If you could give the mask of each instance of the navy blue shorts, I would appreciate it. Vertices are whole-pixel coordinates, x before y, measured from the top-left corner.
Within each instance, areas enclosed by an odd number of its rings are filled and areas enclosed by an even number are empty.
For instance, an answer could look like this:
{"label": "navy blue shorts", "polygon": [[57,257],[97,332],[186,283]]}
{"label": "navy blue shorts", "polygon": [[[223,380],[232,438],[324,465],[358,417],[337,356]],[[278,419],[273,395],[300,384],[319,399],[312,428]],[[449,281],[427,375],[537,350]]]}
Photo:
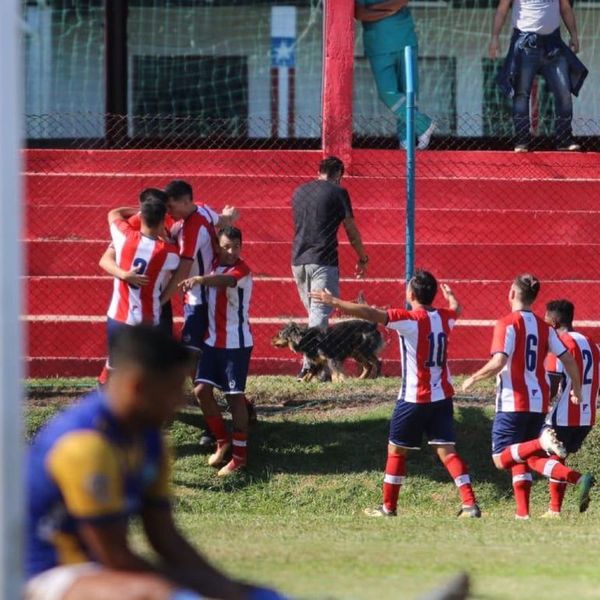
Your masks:
{"label": "navy blue shorts", "polygon": [[108,368],[111,368],[112,351],[114,343],[114,339],[117,332],[124,329],[132,327],[133,326],[113,319],[109,317],[107,319],[107,329],[108,351]]}
{"label": "navy blue shorts", "polygon": [[192,305],[184,304],[183,310],[184,314],[184,324],[182,330],[181,340],[184,345],[192,349],[201,350],[203,347],[203,343],[208,325],[208,309],[206,304],[198,305]]}
{"label": "navy blue shorts", "polygon": [[170,300],[161,307],[159,325],[159,329],[164,332],[171,336],[173,335],[173,317],[172,304]]}
{"label": "navy blue shorts", "polygon": [[492,429],[492,453],[497,454],[501,452],[506,448],[514,444],[522,443],[539,437],[545,421],[546,415],[541,413],[523,412],[498,412],[495,416]]}
{"label": "navy blue shorts", "polygon": [[199,361],[195,378],[195,383],[208,383],[228,394],[244,393],[248,372],[252,347],[235,349],[219,348],[203,345],[202,353]]}
{"label": "navy blue shorts", "polygon": [[420,449],[423,435],[426,435],[430,445],[452,444],[456,442],[453,417],[453,400],[449,398],[441,401],[420,404],[398,400],[391,417],[389,442],[394,445],[405,448],[414,449]]}

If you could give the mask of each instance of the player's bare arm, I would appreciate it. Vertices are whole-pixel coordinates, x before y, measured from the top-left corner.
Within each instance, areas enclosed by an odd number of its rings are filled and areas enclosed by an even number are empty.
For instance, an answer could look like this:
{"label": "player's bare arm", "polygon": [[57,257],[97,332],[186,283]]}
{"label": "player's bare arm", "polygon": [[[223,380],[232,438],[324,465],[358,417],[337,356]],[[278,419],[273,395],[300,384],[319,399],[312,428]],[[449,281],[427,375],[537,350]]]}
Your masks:
{"label": "player's bare arm", "polygon": [[194,260],[186,258],[181,258],[178,268],[174,272],[166,286],[162,292],[160,298],[161,305],[166,303],[173,295],[177,291],[179,283],[188,278]]}
{"label": "player's bare arm", "polygon": [[453,311],[458,315],[460,315],[462,311],[462,307],[459,302],[451,288],[446,284],[441,283],[440,288],[442,294],[448,303],[448,308]]}
{"label": "player's bare arm", "polygon": [[581,382],[578,368],[575,360],[572,355],[565,351],[561,356],[558,357],[571,381],[571,390],[570,401],[574,404],[580,404],[582,395],[581,388]]}
{"label": "player's bare arm", "polygon": [[364,304],[359,304],[345,301],[335,297],[326,289],[308,293],[310,298],[319,302],[333,307],[346,314],[376,323],[385,324],[387,321],[387,313],[383,311]]}
{"label": "player's bare arm", "polygon": [[124,519],[111,523],[104,523],[100,525],[82,522],[78,526],[79,532],[86,546],[101,564],[107,568],[122,571],[147,572],[155,570],[151,564],[134,553],[128,545],[126,520]]}
{"label": "player's bare arm", "polygon": [[145,532],[152,547],[163,560],[165,565],[164,574],[171,580],[210,598],[221,598],[229,600],[243,600],[247,594],[247,586],[229,578],[217,570],[202,557],[181,534],[176,527],[170,509],[166,508],[148,508],[142,512],[142,519]]}
{"label": "player's bare arm", "polygon": [[471,390],[476,383],[495,376],[503,369],[507,362],[508,358],[504,353],[496,352],[491,358],[483,367],[474,374],[466,379],[463,383],[461,388],[463,392],[467,392]]}
{"label": "player's bare arm", "polygon": [[218,229],[220,229],[231,226],[239,219],[240,213],[238,209],[232,206],[226,205],[223,209],[215,226]]}
{"label": "player's bare arm", "polygon": [[102,256],[99,262],[99,265],[106,273],[127,283],[138,287],[142,287],[148,284],[149,280],[148,276],[137,273],[141,266],[137,266],[128,271],[119,267],[116,261],[116,250],[111,246],[109,246]]}
{"label": "player's bare arm", "polygon": [[222,274],[211,274],[213,275],[197,276],[188,278],[180,282],[178,286],[183,292],[187,292],[196,285],[203,285],[211,287],[234,287],[238,284],[236,278],[230,275]]}
{"label": "player's bare arm", "polygon": [[496,59],[500,51],[499,37],[511,7],[511,0],[500,0],[494,17],[492,29],[492,35],[488,50],[489,57],[492,59]]}
{"label": "player's bare arm", "polygon": [[360,233],[353,217],[348,217],[343,220],[343,224],[349,241],[351,245],[357,254],[356,275],[357,278],[362,278],[366,275],[369,259],[365,251]]}
{"label": "player's bare arm", "polygon": [[579,53],[579,44],[577,28],[575,16],[570,0],[560,0],[560,13],[563,21],[570,35],[570,39],[569,46],[574,53]]}
{"label": "player's bare arm", "polygon": [[117,220],[124,220],[128,219],[133,216],[139,212],[139,208],[127,207],[120,207],[112,210],[108,212],[108,221],[110,225]]}

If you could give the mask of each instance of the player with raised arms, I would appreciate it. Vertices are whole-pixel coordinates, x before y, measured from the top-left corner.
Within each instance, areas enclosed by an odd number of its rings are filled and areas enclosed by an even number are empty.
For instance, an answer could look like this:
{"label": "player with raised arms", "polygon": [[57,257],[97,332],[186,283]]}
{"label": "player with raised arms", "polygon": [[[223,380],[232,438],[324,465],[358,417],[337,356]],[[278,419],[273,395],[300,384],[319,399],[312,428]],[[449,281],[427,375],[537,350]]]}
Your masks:
{"label": "player with raised arms", "polygon": [[580,483],[580,510],[585,510],[589,501],[589,492],[593,482],[592,476],[576,474],[569,476],[564,466],[557,462],[549,463],[548,454],[565,457],[565,449],[552,428],[543,428],[549,405],[550,387],[544,367],[545,358],[550,351],[560,360],[571,381],[570,401],[578,405],[581,399],[581,388],[579,372],[575,361],[554,330],[532,311],[532,306],[540,290],[540,281],[532,274],[520,274],[511,285],[507,296],[512,312],[495,323],[490,360],[478,371],[463,382],[462,390],[467,393],[478,381],[497,376],[496,412],[492,432],[492,458],[497,469],[511,470],[516,503],[516,519],[529,519],[529,502],[532,479],[530,468],[548,477],[559,478],[575,477],[574,483]]}
{"label": "player with raised arms", "polygon": [[399,492],[406,475],[406,458],[408,451],[420,449],[422,437],[426,436],[458,488],[462,504],[458,516],[478,519],[481,515],[471,484],[467,466],[456,451],[453,417],[453,388],[447,361],[448,339],[461,311],[458,301],[449,286],[442,284],[441,289],[449,307],[437,309],[432,306],[438,287],[435,277],[427,271],[417,270],[407,285],[406,299],[412,307],[411,311],[397,308],[385,311],[362,304],[347,302],[334,297],[325,289],[309,294],[313,299],[338,309],[344,313],[383,325],[399,333],[403,378],[397,402],[391,419],[387,458],[383,487],[383,504],[375,509],[366,509],[365,514],[376,517],[396,515]]}

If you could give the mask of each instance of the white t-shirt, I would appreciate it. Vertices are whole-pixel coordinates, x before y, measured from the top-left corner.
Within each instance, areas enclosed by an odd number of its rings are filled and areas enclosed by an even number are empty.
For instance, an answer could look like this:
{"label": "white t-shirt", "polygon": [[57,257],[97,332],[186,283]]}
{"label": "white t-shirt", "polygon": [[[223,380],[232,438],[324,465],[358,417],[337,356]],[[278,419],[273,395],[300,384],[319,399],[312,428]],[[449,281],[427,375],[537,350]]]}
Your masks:
{"label": "white t-shirt", "polygon": [[524,32],[538,33],[544,35],[550,34],[560,26],[560,7],[559,0],[513,0],[512,9],[512,26]]}

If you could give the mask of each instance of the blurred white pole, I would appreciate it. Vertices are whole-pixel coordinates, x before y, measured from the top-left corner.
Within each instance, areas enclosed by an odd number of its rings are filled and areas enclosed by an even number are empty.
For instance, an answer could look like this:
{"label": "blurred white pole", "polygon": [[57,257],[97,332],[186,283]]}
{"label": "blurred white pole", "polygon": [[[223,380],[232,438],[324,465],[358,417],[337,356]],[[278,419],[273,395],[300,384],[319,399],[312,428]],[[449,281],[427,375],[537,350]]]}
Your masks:
{"label": "blurred white pole", "polygon": [[22,84],[20,0],[2,0],[2,17],[0,21],[0,77],[3,91],[0,95],[0,129],[2,136],[0,147],[0,246],[0,549],[0,599],[5,600],[16,600],[21,597],[22,565],[22,541],[24,526],[22,472],[23,448],[21,420],[22,401],[22,330],[19,318],[22,307],[20,283],[22,249],[20,243],[22,228],[22,198],[20,180],[20,161],[19,152],[22,128]]}

